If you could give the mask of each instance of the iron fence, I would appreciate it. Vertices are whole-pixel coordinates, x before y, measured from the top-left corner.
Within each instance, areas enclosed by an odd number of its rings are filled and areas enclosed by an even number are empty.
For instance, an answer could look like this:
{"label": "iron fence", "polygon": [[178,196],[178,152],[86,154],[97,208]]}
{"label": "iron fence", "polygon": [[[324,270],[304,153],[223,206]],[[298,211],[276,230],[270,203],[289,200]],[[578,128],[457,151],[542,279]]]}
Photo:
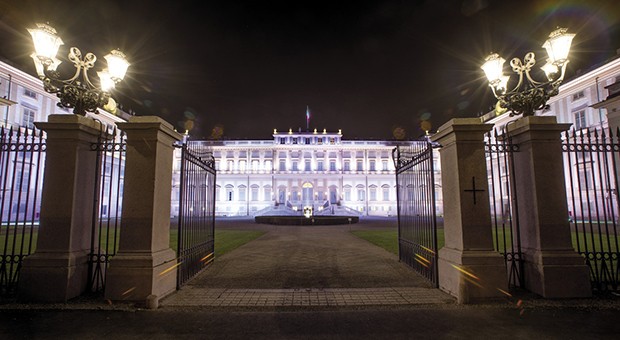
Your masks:
{"label": "iron fence", "polygon": [[89,258],[89,277],[88,286],[91,292],[99,292],[104,290],[106,279],[106,270],[111,258],[117,253],[121,227],[122,205],[125,164],[126,143],[125,139],[127,134],[115,128],[103,130],[97,142],[91,144],[91,151],[97,153],[95,170],[96,182],[93,191],[94,200],[91,235],[91,242]]}
{"label": "iron fence", "polygon": [[524,265],[521,247],[521,234],[518,216],[518,207],[516,199],[517,195],[514,174],[513,153],[519,150],[518,145],[512,143],[512,139],[504,131],[500,133],[497,129],[485,134],[485,148],[490,199],[490,209],[492,224],[494,249],[502,255],[506,265],[508,277],[508,282],[511,287],[524,287],[523,269]]}
{"label": "iron fence", "polygon": [[571,226],[572,241],[575,248],[584,258],[590,270],[591,281],[593,290],[598,291],[619,290],[619,251],[618,228],[619,219],[618,202],[618,185],[620,154],[619,130],[613,131],[606,129],[569,130],[563,134],[564,168],[565,168],[569,214],[568,218]]}
{"label": "iron fence", "polygon": [[438,253],[437,226],[435,198],[435,183],[433,167],[433,146],[429,141],[413,142],[411,146],[399,146],[394,149],[392,154],[396,170],[397,203],[398,213],[398,225],[399,259],[411,267],[427,279],[436,287],[438,286]]}
{"label": "iron fence", "polygon": [[181,145],[181,165],[180,172],[178,225],[177,232],[178,241],[177,252],[178,264],[177,287],[178,289],[208,266],[214,259],[215,195],[216,177],[215,162],[211,150],[205,147],[199,142],[188,141]]}
{"label": "iron fence", "polygon": [[39,224],[39,216],[41,204],[41,194],[46,145],[44,135],[40,130],[23,128],[9,128],[1,127],[0,132],[0,181],[1,185],[0,200],[0,296],[9,296],[14,294],[17,286],[23,259],[35,251]]}

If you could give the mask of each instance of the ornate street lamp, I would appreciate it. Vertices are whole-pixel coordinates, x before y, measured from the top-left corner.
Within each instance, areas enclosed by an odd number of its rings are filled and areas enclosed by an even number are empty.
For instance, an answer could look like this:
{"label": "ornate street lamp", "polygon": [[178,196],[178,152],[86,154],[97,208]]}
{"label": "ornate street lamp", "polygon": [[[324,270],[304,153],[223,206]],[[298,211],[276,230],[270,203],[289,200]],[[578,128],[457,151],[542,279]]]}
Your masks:
{"label": "ornate street lamp", "polygon": [[37,23],[35,28],[28,30],[32,36],[35,51],[31,56],[34,62],[38,76],[43,82],[44,88],[47,92],[56,94],[60,100],[58,106],[65,108],[73,108],[73,113],[83,115],[87,112],[97,113],[97,108],[107,105],[110,100],[110,92],[124,77],[129,65],[124,54],[118,50],[113,50],[104,57],[107,62],[108,68],[98,72],[99,86],[95,86],[91,81],[88,75],[88,70],[94,67],[97,58],[94,54],[89,52],[83,58],[81,51],[75,47],[71,47],[68,56],[69,60],[74,64],[76,71],[72,78],[66,79],[61,79],[57,68],[61,61],[56,58],[59,47],[63,44],[62,39],[58,36],[54,28],[46,24]]}
{"label": "ornate street lamp", "polygon": [[529,72],[536,63],[534,52],[530,52],[525,55],[523,62],[518,58],[513,58],[510,62],[513,71],[519,75],[518,82],[514,88],[508,91],[508,81],[510,76],[503,74],[504,59],[495,53],[490,54],[481,68],[483,69],[495,96],[499,101],[499,106],[511,111],[509,115],[520,115],[527,116],[534,115],[535,111],[544,108],[549,98],[558,94],[559,87],[563,80],[568,62],[568,55],[572,40],[576,34],[567,33],[567,28],[558,28],[550,34],[548,39],[543,45],[549,55],[546,64],[541,67],[547,77],[547,81],[539,82],[533,79]]}

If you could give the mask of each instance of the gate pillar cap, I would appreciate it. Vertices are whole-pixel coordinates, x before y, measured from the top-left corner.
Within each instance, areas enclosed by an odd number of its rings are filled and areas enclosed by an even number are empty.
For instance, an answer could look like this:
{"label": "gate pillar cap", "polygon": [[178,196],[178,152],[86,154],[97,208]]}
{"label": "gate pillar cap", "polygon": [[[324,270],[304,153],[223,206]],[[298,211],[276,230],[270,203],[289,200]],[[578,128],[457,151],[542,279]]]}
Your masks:
{"label": "gate pillar cap", "polygon": [[459,136],[459,140],[463,140],[482,141],[482,135],[492,130],[494,124],[485,124],[481,122],[480,118],[453,118],[441,126],[435,134],[431,136],[431,140],[435,142],[439,142],[452,134],[462,132],[463,134]]}
{"label": "gate pillar cap", "polygon": [[523,117],[516,120],[512,124],[508,124],[507,127],[508,132],[512,135],[516,135],[524,132],[532,130],[543,131],[555,131],[559,132],[568,130],[572,124],[568,123],[557,123],[557,116],[526,116],[528,117]]}
{"label": "gate pillar cap", "polygon": [[128,122],[117,122],[116,125],[121,129],[125,131],[132,130],[145,130],[156,129],[163,132],[169,136],[173,139],[179,141],[183,139],[183,137],[181,134],[174,130],[173,125],[161,118],[156,116],[131,116]]}
{"label": "gate pillar cap", "polygon": [[74,114],[53,114],[48,116],[48,122],[34,122],[35,126],[40,129],[45,131],[52,130],[74,130],[78,127],[78,130],[86,131],[92,134],[99,135],[103,128],[103,124],[99,121],[92,119],[92,118]]}

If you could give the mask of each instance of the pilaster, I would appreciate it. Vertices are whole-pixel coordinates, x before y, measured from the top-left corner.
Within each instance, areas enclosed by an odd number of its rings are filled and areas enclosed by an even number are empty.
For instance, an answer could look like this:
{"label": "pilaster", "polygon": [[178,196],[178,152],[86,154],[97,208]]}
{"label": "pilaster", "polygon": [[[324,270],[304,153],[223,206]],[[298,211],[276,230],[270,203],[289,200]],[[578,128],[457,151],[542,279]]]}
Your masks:
{"label": "pilaster", "polygon": [[592,296],[588,269],[583,259],[572,247],[570,227],[568,219],[568,209],[560,133],[568,129],[571,124],[558,124],[555,116],[528,116],[516,120],[514,124],[508,125],[508,134],[512,137],[513,143],[518,145],[520,151],[514,153],[514,161],[516,196],[519,212],[519,220],[521,231],[521,242],[524,261],[524,272],[525,288],[546,298],[571,298]]}
{"label": "pilaster", "polygon": [[94,200],[94,191],[97,173],[96,152],[91,151],[91,143],[95,143],[103,130],[101,124],[91,118],[75,115],[50,115],[47,122],[38,122],[34,124],[46,132],[46,157],[41,202],[40,226],[38,232],[37,247],[35,253],[24,259],[20,275],[19,286],[20,299],[47,302],[63,302],[80,295],[86,290],[88,274],[88,255],[90,251],[90,239]]}
{"label": "pilaster", "polygon": [[455,118],[441,126],[436,134],[431,138],[442,145],[440,151],[444,208],[444,223],[445,245],[439,252],[438,270],[439,287],[457,298],[460,303],[478,302],[487,299],[502,296],[501,290],[507,290],[507,273],[503,258],[495,251],[493,247],[484,141],[484,134],[492,129],[492,124],[482,124],[478,118]]}
{"label": "pilaster", "polygon": [[170,231],[170,210],[173,154],[174,148],[173,143],[182,139],[181,135],[173,130],[172,125],[157,117],[147,116],[135,116],[125,123],[117,123],[118,127],[127,133],[127,143],[125,177],[119,250],[111,261],[107,274],[105,296],[111,300],[146,301],[147,297],[159,299],[172,292],[176,287],[176,253],[169,247]]}

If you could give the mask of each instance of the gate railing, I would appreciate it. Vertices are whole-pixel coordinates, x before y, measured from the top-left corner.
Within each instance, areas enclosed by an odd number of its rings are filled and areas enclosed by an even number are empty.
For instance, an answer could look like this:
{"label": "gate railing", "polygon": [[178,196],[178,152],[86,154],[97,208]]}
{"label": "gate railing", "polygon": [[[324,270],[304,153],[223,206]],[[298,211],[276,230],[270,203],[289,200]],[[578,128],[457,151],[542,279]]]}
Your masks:
{"label": "gate railing", "polygon": [[44,169],[46,144],[44,135],[41,131],[34,129],[0,127],[0,184],[1,188],[0,197],[0,296],[9,296],[14,294],[20,274],[23,259],[35,251],[39,225],[40,201]]}
{"label": "gate railing", "polygon": [[569,216],[573,245],[578,252],[583,256],[590,270],[590,274],[593,291],[619,290],[619,250],[618,227],[620,215],[618,201],[618,180],[620,169],[620,130],[613,131],[606,129],[569,130],[563,134],[564,167],[566,176]]}
{"label": "gate railing", "polygon": [[394,149],[392,153],[396,171],[398,219],[399,259],[411,267],[427,279],[436,287],[438,286],[438,277],[437,230],[433,160],[433,146],[430,142],[422,141],[405,147],[399,146]]}
{"label": "gate railing", "polygon": [[102,131],[97,143],[91,144],[91,150],[97,153],[96,160],[96,183],[93,189],[94,200],[92,224],[91,243],[89,258],[89,276],[88,287],[93,292],[104,291],[106,279],[106,270],[111,258],[117,253],[121,224],[126,145],[125,140],[126,134],[115,127],[106,131]]}
{"label": "gate railing", "polygon": [[516,198],[517,193],[514,178],[513,153],[518,151],[518,145],[513,144],[511,139],[505,132],[501,134],[495,129],[485,135],[485,148],[490,199],[490,209],[492,224],[494,249],[502,255],[506,265],[508,277],[508,282],[511,287],[524,287],[523,269],[524,265],[521,247],[521,235],[518,216],[518,208]]}
{"label": "gate railing", "polygon": [[179,193],[179,207],[177,235],[178,239],[177,253],[178,263],[177,288],[179,288],[207,267],[214,259],[215,194],[215,183],[216,177],[215,162],[211,150],[196,142],[187,141],[180,146],[182,151],[181,158]]}

